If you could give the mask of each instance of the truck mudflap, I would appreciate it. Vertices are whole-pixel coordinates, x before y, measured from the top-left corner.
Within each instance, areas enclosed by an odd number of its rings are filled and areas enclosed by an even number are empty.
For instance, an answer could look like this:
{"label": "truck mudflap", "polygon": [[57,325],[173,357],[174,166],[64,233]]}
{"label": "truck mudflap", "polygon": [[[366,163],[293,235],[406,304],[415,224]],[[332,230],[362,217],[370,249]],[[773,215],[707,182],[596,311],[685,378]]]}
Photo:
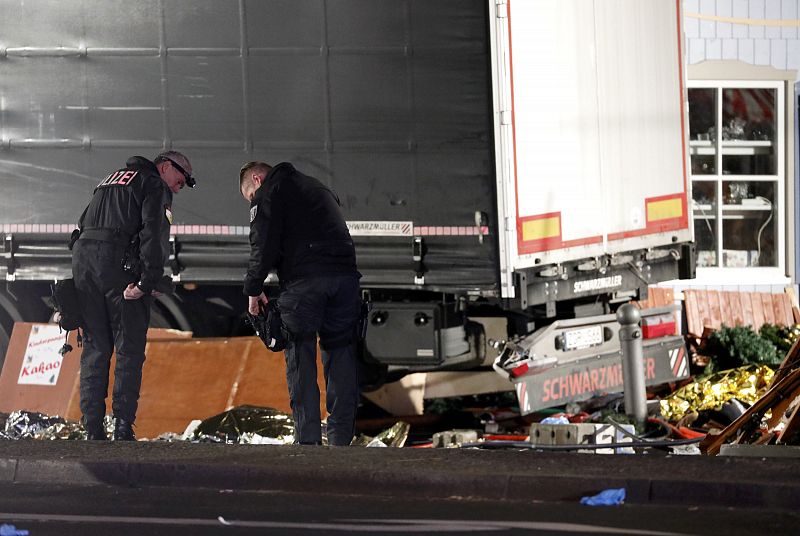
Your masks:
{"label": "truck mudflap", "polygon": [[[539,410],[624,391],[623,367],[618,334],[619,326],[614,315],[605,315],[581,320],[571,320],[554,323],[515,343],[506,343],[493,365],[494,369],[514,384],[522,416]],[[650,330],[651,337],[643,339],[643,354],[646,385],[651,386],[680,380],[689,377],[689,363],[683,338],[675,333],[674,323],[670,330]],[[673,307],[642,311],[644,326],[671,317]]]}

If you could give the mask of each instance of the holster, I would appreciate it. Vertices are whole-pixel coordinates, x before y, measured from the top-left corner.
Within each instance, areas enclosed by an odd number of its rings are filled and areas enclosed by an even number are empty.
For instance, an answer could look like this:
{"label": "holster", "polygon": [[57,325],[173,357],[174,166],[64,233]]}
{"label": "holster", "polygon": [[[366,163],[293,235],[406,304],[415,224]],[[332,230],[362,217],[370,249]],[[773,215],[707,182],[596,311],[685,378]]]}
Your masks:
{"label": "holster", "polygon": [[137,279],[141,274],[141,261],[139,255],[139,247],[140,243],[138,234],[135,234],[126,245],[122,257],[122,266],[123,270],[131,274],[135,275]]}
{"label": "holster", "polygon": [[360,316],[357,325],[357,334],[358,340],[365,340],[369,323],[369,314],[372,309],[372,302],[367,300],[362,300]]}
{"label": "holster", "polygon": [[74,245],[80,237],[81,233],[81,229],[77,228],[71,232],[70,238],[68,244],[68,248],[70,251],[73,250]]}
{"label": "holster", "polygon": [[54,309],[59,313],[59,325],[63,330],[69,331],[84,327],[84,319],[82,315],[77,292],[73,278],[68,278],[56,282],[51,288]]}

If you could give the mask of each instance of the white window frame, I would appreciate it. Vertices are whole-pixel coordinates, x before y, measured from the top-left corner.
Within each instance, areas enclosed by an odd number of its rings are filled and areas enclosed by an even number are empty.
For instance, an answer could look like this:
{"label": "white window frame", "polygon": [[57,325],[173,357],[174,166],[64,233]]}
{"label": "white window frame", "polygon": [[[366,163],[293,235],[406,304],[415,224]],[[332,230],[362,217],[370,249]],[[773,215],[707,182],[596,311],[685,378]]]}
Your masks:
{"label": "white window frame", "polygon": [[[773,203],[777,206],[774,215],[777,233],[775,246],[778,266],[735,268],[719,266],[713,267],[698,267],[695,283],[719,285],[734,284],[783,284],[791,281],[786,275],[786,200],[785,185],[786,178],[785,165],[786,135],[785,114],[785,85],[784,81],[768,80],[737,80],[688,80],[687,88],[708,88],[717,90],[716,107],[716,122],[717,139],[714,147],[721,148],[722,89],[745,88],[772,89],[776,91],[776,127],[774,144],[776,163],[776,175],[722,175],[723,151],[717,150],[714,175],[691,175],[692,186],[697,182],[715,181],[717,185],[727,181],[776,181],[775,199]],[[722,232],[717,235],[717,251],[716,256],[718,263],[722,264]],[[723,202],[718,198],[716,219],[721,223]],[[722,189],[717,187],[717,197]]]}

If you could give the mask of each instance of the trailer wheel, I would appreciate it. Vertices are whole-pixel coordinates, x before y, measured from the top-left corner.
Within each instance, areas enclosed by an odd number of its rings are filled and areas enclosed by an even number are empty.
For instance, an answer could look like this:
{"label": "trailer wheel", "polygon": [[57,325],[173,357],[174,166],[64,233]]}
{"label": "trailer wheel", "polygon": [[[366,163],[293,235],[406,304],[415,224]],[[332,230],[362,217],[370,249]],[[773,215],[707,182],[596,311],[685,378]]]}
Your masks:
{"label": "trailer wheel", "polygon": [[[7,323],[4,319],[0,324],[0,370],[1,372],[4,363],[6,354],[8,349],[10,338],[10,329],[7,325]],[[13,326],[13,321],[10,325]]]}
{"label": "trailer wheel", "polygon": [[163,295],[154,300],[151,307],[150,326],[154,328],[174,329],[182,331],[193,331],[191,324],[183,309],[182,304],[177,301],[173,296]]}
{"label": "trailer wheel", "polygon": [[4,292],[0,292],[0,371],[4,363],[15,321],[20,322],[24,320],[23,316],[16,304],[15,300],[8,296]]}
{"label": "trailer wheel", "polygon": [[364,341],[359,341],[357,351],[359,366],[359,381],[361,392],[370,392],[378,389],[385,384],[388,376],[388,366],[375,360],[366,348]]}

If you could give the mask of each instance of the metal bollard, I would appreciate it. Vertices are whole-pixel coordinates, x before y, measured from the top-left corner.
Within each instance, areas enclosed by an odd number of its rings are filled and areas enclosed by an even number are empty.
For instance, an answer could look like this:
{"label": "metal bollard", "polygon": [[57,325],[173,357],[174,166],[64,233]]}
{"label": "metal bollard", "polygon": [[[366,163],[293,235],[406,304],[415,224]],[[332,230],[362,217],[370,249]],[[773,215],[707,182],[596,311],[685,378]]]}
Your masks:
{"label": "metal bollard", "polygon": [[617,320],[621,325],[619,333],[624,381],[624,401],[626,414],[634,419],[638,427],[645,424],[647,412],[642,337],[642,331],[640,325],[641,315],[638,309],[632,304],[623,304],[617,311]]}

